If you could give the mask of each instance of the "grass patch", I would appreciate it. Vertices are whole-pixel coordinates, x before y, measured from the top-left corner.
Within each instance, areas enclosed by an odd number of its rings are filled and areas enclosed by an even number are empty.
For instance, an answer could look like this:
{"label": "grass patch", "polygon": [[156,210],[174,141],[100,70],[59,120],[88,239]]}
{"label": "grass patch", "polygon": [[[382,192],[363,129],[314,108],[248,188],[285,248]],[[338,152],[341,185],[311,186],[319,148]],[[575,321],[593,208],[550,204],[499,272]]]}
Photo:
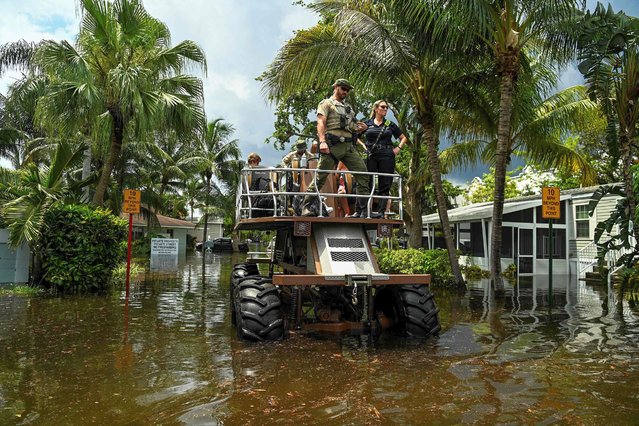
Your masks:
{"label": "grass patch", "polygon": [[30,297],[37,296],[42,294],[46,291],[42,288],[28,285],[29,284],[10,284],[5,286],[0,286],[0,296],[9,296]]}

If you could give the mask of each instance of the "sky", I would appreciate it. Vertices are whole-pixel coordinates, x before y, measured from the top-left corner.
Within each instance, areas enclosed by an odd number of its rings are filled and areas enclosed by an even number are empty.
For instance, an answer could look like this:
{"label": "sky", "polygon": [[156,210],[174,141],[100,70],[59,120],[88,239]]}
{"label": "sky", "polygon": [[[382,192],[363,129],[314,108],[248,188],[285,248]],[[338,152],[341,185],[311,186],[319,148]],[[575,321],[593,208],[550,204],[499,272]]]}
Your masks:
{"label": "sky", "polygon": [[[205,107],[208,119],[223,118],[236,128],[235,134],[245,158],[252,150],[260,153],[264,166],[275,166],[285,152],[275,150],[273,146],[264,144],[264,140],[273,132],[274,108],[264,99],[260,83],[255,80],[271,62],[284,42],[292,37],[295,30],[312,27],[318,20],[318,16],[300,6],[292,4],[294,0],[145,0],[144,4],[149,13],[166,24],[171,32],[173,45],[185,39],[196,41],[205,51],[208,64],[207,76],[203,76],[205,95]],[[77,0],[0,0],[0,45],[21,39],[35,42],[43,39],[66,40],[73,41],[79,27],[78,4]],[[480,167],[453,172],[446,177],[457,184],[462,184],[487,170]],[[622,9],[630,15],[639,16],[639,0],[612,0],[611,4],[616,11]],[[561,85],[566,87],[583,82],[576,68],[571,68],[562,76]],[[18,75],[11,72],[0,77],[0,92],[5,93],[8,86]],[[587,5],[591,8],[596,5],[596,1],[588,0]]]}

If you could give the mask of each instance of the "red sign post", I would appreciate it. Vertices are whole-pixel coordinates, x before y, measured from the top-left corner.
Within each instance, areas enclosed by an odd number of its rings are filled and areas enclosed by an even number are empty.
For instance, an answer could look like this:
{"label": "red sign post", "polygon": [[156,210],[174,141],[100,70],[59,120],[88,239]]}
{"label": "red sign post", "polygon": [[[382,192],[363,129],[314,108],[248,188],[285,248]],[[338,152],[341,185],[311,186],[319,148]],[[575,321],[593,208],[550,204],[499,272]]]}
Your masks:
{"label": "red sign post", "polygon": [[125,189],[124,193],[123,212],[129,214],[129,224],[127,248],[126,284],[126,299],[128,300],[129,296],[130,280],[131,245],[132,239],[132,232],[133,214],[139,214],[140,210],[141,191],[135,190]]}
{"label": "red sign post", "polygon": [[549,243],[550,247],[549,264],[549,310],[552,309],[552,279],[553,271],[552,264],[554,252],[553,233],[553,219],[560,219],[561,217],[560,188],[556,187],[542,187],[542,219],[548,219],[549,227]]}

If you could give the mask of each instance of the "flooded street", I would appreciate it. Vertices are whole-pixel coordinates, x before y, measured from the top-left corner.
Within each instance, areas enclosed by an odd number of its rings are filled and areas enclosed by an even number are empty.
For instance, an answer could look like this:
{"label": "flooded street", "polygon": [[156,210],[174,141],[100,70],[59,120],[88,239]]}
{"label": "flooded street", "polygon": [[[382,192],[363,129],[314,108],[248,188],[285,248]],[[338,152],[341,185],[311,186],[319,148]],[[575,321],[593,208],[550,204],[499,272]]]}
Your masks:
{"label": "flooded street", "polygon": [[440,337],[423,343],[384,334],[375,344],[364,337],[315,336],[292,334],[289,339],[273,344],[246,344],[237,339],[231,327],[228,296],[231,266],[242,259],[225,254],[209,256],[203,285],[200,257],[188,257],[177,273],[152,276],[132,290],[132,300],[126,305],[123,295],[52,298],[0,297],[0,424],[355,424],[456,424],[460,423],[611,424],[636,423],[639,415],[639,302],[607,293],[606,286],[596,286],[565,277],[555,277],[552,311],[549,316],[547,277],[539,276],[506,288],[505,295],[494,298],[486,283],[476,283],[463,295],[435,292],[443,330]]}

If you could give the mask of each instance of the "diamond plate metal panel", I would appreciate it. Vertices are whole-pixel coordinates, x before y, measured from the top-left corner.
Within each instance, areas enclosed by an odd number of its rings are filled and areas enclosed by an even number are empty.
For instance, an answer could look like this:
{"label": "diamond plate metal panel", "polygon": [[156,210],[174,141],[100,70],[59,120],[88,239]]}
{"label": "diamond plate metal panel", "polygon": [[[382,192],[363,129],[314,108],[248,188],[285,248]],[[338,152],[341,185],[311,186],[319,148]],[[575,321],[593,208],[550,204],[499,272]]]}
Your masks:
{"label": "diamond plate metal panel", "polygon": [[322,271],[324,275],[369,274],[376,274],[375,268],[373,264],[366,233],[362,225],[315,223],[313,227],[313,232],[317,246]]}

